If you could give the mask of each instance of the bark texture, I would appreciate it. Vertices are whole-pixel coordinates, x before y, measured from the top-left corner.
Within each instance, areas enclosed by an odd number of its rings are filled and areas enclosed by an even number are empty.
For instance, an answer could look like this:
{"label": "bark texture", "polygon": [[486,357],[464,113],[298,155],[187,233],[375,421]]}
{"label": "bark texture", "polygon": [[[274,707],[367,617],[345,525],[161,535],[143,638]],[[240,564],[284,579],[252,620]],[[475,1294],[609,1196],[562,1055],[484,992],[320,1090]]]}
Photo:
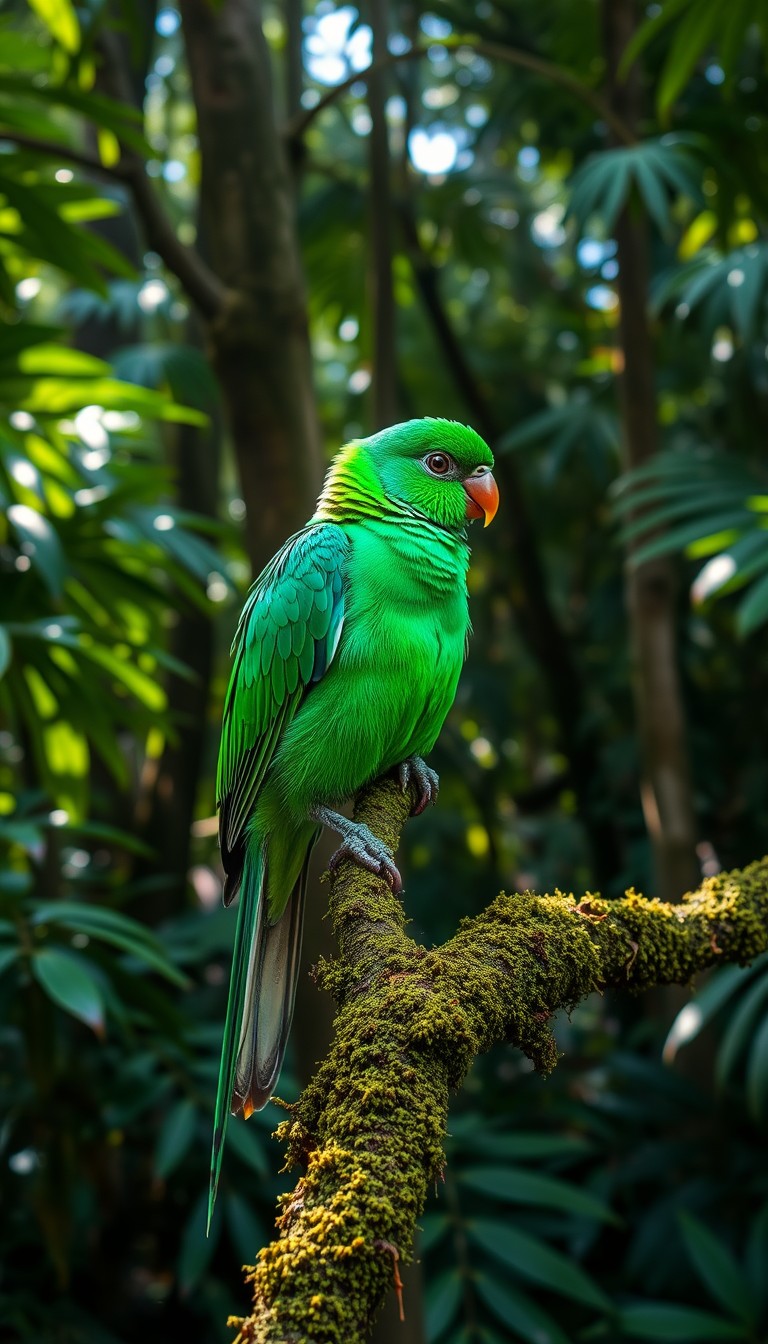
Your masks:
{"label": "bark texture", "polygon": [[180,7],[197,115],[202,167],[201,196],[202,229],[213,269],[225,287],[225,299],[210,321],[207,334],[213,362],[223,387],[247,512],[247,545],[257,573],[290,533],[303,524],[313,511],[322,472],[320,444],[312,386],[305,292],[295,228],[294,187],[287,158],[276,126],[268,48],[262,31],[260,5],[253,0],[229,0],[214,6],[203,0],[184,0]]}
{"label": "bark texture", "polygon": [[[363,1344],[386,1292],[393,1288],[395,1266],[412,1255],[415,1227],[430,1185],[441,1175],[449,1094],[461,1084],[476,1055],[503,1041],[519,1046],[543,1073],[552,1069],[558,1057],[550,1023],[551,1014],[609,986],[639,990],[660,984],[687,984],[695,974],[718,961],[749,961],[768,948],[768,858],[741,871],[712,877],[674,906],[630,891],[610,903],[593,894],[500,894],[481,915],[464,920],[452,940],[430,950],[407,937],[405,909],[382,880],[343,863],[330,884],[330,910],[340,956],[320,968],[319,980],[338,1002],[335,1039],[329,1054],[281,1128],[289,1163],[304,1169],[293,1192],[284,1198],[274,1239],[248,1273],[254,1292],[253,1313],[236,1324],[241,1344]],[[411,803],[391,779],[366,789],[355,813],[394,850]]]}

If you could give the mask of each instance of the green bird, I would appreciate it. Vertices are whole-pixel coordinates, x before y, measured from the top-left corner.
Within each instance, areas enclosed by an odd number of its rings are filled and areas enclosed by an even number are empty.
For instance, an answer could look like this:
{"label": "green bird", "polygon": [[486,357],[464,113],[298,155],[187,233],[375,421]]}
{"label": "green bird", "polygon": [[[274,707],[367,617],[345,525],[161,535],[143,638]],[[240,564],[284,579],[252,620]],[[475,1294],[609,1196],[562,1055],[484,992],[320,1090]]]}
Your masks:
{"label": "green bird", "polygon": [[250,1115],[269,1101],[281,1067],[291,1021],[300,954],[307,875],[311,851],[324,825],[343,839],[330,864],[332,870],[345,857],[384,877],[398,894],[403,886],[394,857],[369,829],[333,810],[369,781],[397,767],[404,791],[414,780],[418,790],[417,814],[437,798],[438,778],[422,759],[433,747],[454,698],[470,632],[466,580],[468,564],[467,519],[494,517],[499,500],[490,448],[472,429],[441,419],[419,419],[398,425],[343,447],[329,469],[313,518],[286,542],[253,585],[241,616],[232,650],[234,663],[225,703],[217,780],[220,846],[225,874],[224,903],[240,896],[215,1114],[209,1198],[209,1224],[218,1184],[228,1113]]}

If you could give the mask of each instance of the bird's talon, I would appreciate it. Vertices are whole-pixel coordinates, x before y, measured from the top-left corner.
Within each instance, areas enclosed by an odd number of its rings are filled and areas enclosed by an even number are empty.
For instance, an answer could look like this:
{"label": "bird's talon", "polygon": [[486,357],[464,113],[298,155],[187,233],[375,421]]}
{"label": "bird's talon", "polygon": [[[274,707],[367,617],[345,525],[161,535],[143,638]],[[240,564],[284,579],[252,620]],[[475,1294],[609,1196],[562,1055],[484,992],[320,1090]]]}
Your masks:
{"label": "bird's talon", "polygon": [[398,773],[404,793],[414,781],[419,791],[418,797],[412,808],[411,816],[419,816],[428,806],[436,803],[439,792],[439,776],[420,757],[415,755],[408,758],[400,764]]}
{"label": "bird's talon", "polygon": [[359,866],[384,879],[396,895],[402,891],[402,880],[392,855],[382,841],[378,840],[365,825],[357,823],[348,823],[342,834],[342,843],[329,860],[329,871],[334,872],[343,860],[348,859]]}

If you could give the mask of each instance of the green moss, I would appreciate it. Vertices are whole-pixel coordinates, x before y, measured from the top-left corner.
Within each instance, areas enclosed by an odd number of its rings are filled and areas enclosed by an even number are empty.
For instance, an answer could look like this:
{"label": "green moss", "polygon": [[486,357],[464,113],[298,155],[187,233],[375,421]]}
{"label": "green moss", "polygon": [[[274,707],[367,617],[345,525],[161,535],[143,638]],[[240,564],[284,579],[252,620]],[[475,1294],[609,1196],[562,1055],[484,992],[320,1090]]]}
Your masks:
{"label": "green moss", "polygon": [[[558,1057],[549,1021],[558,1008],[572,1008],[593,990],[611,984],[640,989],[659,983],[687,983],[695,972],[717,960],[750,960],[768,945],[768,860],[762,860],[742,872],[710,879],[678,906],[669,906],[628,891],[624,899],[610,903],[595,895],[499,895],[481,915],[463,921],[453,939],[430,952],[406,938],[404,910],[383,882],[344,864],[331,887],[331,913],[341,955],[320,968],[318,980],[337,1000],[336,1034],[330,1053],[278,1132],[287,1145],[287,1163],[304,1169],[294,1191],[281,1203],[277,1239],[262,1252],[249,1277],[254,1289],[254,1314],[239,1324],[239,1341],[327,1344],[362,1343],[385,1292],[393,1288],[393,1248],[404,1261],[412,1254],[414,1230],[429,1188],[444,1167],[443,1144],[450,1090],[460,1086],[476,1055],[504,1040],[520,1047],[543,1073],[552,1069]],[[394,850],[409,804],[392,780],[372,787],[361,800],[358,815]]]}

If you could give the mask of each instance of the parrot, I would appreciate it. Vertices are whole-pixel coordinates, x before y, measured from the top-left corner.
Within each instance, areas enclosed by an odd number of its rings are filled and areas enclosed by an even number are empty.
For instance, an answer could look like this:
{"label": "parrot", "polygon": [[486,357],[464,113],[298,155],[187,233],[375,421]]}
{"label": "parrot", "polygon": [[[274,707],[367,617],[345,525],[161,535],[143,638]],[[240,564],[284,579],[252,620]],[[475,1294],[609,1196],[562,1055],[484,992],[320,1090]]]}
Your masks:
{"label": "parrot", "polygon": [[393,855],[369,828],[336,811],[370,780],[396,770],[404,791],[415,784],[415,815],[437,799],[439,777],[425,762],[453,702],[471,631],[466,578],[469,560],[466,524],[476,518],[491,523],[500,502],[490,448],[473,429],[446,419],[422,417],[349,442],[331,461],[313,517],[275,555],[249,590],[232,646],[233,664],[224,706],[216,786],[225,906],[239,898],[214,1120],[208,1207],[209,1228],[217,1190],[229,1113],[248,1117],[268,1102],[280,1071],[290,1029],[299,964],[309,859],[323,826],[341,836],[329,868],[347,859],[383,877],[398,895],[403,883]]}

